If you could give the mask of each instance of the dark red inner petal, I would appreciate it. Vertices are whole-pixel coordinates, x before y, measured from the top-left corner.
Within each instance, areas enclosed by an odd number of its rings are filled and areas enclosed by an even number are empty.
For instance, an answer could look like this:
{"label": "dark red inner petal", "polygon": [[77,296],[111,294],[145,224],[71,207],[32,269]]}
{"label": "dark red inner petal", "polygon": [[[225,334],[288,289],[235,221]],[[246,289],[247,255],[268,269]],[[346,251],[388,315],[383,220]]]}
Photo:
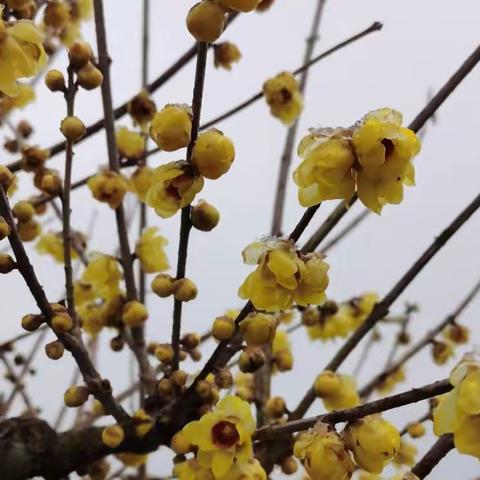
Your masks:
{"label": "dark red inner petal", "polygon": [[214,425],[212,429],[212,433],[213,443],[218,446],[225,448],[228,448],[233,446],[238,442],[239,438],[239,434],[236,428],[235,424],[227,421],[222,421]]}
{"label": "dark red inner petal", "polygon": [[394,152],[395,146],[392,140],[384,138],[381,142],[382,144],[385,148],[385,155],[386,159]]}

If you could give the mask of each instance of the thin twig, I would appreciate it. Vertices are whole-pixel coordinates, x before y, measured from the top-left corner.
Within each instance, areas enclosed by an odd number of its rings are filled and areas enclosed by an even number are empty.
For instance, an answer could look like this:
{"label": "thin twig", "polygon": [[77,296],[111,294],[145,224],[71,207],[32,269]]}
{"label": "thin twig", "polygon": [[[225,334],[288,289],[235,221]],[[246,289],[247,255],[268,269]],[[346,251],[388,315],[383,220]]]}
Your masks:
{"label": "thin twig", "polygon": [[262,427],[255,434],[254,439],[262,441],[271,438],[306,430],[314,426],[317,422],[321,422],[331,424],[347,422],[373,414],[389,410],[430,398],[443,394],[449,391],[453,388],[447,378],[424,386],[419,388],[414,388],[408,391],[360,405],[351,409],[341,410],[304,419],[292,420],[283,425]]}
{"label": "thin twig", "polygon": [[[187,149],[186,162],[191,163],[193,148],[198,136],[203,96],[206,66],[208,48],[208,44],[203,42],[198,42],[198,47],[196,69],[193,93],[192,108],[193,115],[192,122],[191,138]],[[190,217],[191,209],[190,204],[182,209],[179,242],[176,279],[181,279],[185,277],[189,237],[192,226]],[[175,298],[173,313],[172,339],[171,343],[174,351],[174,356],[172,364],[172,371],[178,370],[179,365],[180,342],[182,307],[182,302]]]}
{"label": "thin twig", "polygon": [[30,413],[34,414],[35,412],[33,405],[28,395],[25,390],[25,386],[17,375],[9,361],[4,352],[0,350],[0,359],[3,363],[7,372],[8,377],[10,378],[14,385],[14,389],[16,387],[20,394],[26,407]]}
{"label": "thin twig", "polygon": [[[312,60],[303,65],[292,72],[295,76],[307,70],[313,65],[341,49],[371,33],[381,30],[383,26],[380,22],[374,22],[371,26],[359,33],[350,37],[312,59]],[[261,91],[253,95],[248,99],[219,116],[211,120],[200,127],[201,130],[206,129],[226,119],[243,110],[263,97],[263,92]]]}
{"label": "thin twig", "polygon": [[453,434],[445,434],[440,437],[430,449],[416,465],[410,471],[421,480],[427,477],[435,467],[450,451],[454,449]]}

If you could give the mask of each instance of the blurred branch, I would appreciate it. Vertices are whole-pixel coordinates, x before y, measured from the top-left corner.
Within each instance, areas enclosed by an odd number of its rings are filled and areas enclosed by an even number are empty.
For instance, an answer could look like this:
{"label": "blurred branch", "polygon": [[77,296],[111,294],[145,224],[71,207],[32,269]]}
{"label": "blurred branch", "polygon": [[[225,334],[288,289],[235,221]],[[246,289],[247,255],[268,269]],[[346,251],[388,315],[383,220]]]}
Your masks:
{"label": "blurred branch", "polygon": [[454,448],[453,435],[449,434],[445,434],[441,436],[424,456],[410,471],[421,480],[427,477],[441,460]]}

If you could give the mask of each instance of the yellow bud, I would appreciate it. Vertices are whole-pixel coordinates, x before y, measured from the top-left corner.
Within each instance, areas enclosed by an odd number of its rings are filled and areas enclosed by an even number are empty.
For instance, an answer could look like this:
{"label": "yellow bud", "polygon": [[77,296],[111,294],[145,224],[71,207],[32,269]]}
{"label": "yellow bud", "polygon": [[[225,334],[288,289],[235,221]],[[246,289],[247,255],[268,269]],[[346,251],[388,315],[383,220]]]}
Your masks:
{"label": "yellow bud", "polygon": [[181,340],[181,344],[185,347],[186,350],[192,350],[196,348],[197,348],[201,341],[201,338],[199,334],[195,333],[188,333],[183,336]]}
{"label": "yellow bud", "polygon": [[138,437],[143,437],[150,432],[153,428],[154,422],[153,418],[149,415],[142,409],[141,409],[134,413],[133,422],[135,426],[135,432]]}
{"label": "yellow bud", "polygon": [[66,333],[73,328],[73,321],[68,313],[64,312],[65,313],[58,313],[54,315],[51,321],[51,325],[53,329],[56,333]]}
{"label": "yellow bud", "polygon": [[150,125],[150,135],[160,149],[171,152],[187,146],[190,142],[192,124],[191,117],[191,110],[185,105],[170,104],[165,106],[163,109],[156,113]]}
{"label": "yellow bud", "polygon": [[293,368],[293,365],[294,361],[292,353],[288,350],[282,350],[274,357],[275,365],[278,369],[278,370],[282,372],[289,371]]}
{"label": "yellow bud", "polygon": [[203,400],[207,400],[211,396],[211,392],[212,390],[211,385],[208,381],[204,380],[199,380],[201,381],[198,381],[195,387],[195,391],[199,397]]}
{"label": "yellow bud", "polygon": [[7,274],[16,269],[16,264],[14,260],[10,255],[2,253],[0,253],[0,274]]}
{"label": "yellow bud", "polygon": [[74,116],[68,116],[62,120],[60,129],[65,137],[69,142],[74,143],[80,140],[84,136],[86,132],[86,128],[84,124],[78,117]]}
{"label": "yellow bud", "polygon": [[62,93],[65,89],[65,79],[63,74],[60,70],[52,69],[47,72],[45,79],[45,83],[48,89],[53,92],[62,91]]}
{"label": "yellow bud", "polygon": [[286,405],[285,401],[282,397],[276,396],[277,397],[272,397],[267,400],[265,407],[265,412],[269,418],[280,418],[285,414],[286,410]]}
{"label": "yellow bud", "polygon": [[255,10],[261,0],[219,0],[222,5],[226,8],[236,11],[246,13]]}
{"label": "yellow bud", "polygon": [[173,294],[173,279],[169,275],[165,274],[158,274],[153,280],[151,284],[152,291],[161,298],[165,298]]}
{"label": "yellow bud", "polygon": [[304,325],[308,327],[312,327],[316,325],[320,320],[320,313],[317,307],[307,307],[302,313],[301,318],[303,326]]}
{"label": "yellow bud", "polygon": [[132,118],[134,122],[139,125],[143,128],[152,121],[156,112],[156,106],[154,102],[150,97],[148,91],[142,91],[134,97],[132,99],[127,106],[127,110],[129,114]]}
{"label": "yellow bud", "polygon": [[172,289],[174,296],[177,301],[187,302],[193,300],[197,297],[198,291],[196,286],[193,281],[187,278],[183,278],[181,279],[175,280],[173,284]]}
{"label": "yellow bud", "polygon": [[226,369],[220,369],[216,371],[214,379],[215,380],[215,384],[221,389],[228,389],[232,387],[233,383],[233,376],[230,370]]}
{"label": "yellow bud", "polygon": [[17,227],[17,232],[20,238],[23,242],[27,242],[32,241],[40,234],[41,230],[40,224],[33,219],[27,222],[19,223]]}
{"label": "yellow bud", "polygon": [[409,425],[408,424],[407,430],[409,435],[413,438],[419,438],[424,436],[426,431],[424,424],[420,422],[416,422]]}
{"label": "yellow bud", "polygon": [[44,164],[50,153],[48,150],[44,149],[34,146],[30,147],[26,147],[22,149],[22,159],[21,163],[22,165],[22,169],[29,172],[39,170]]}
{"label": "yellow bud", "polygon": [[11,187],[15,180],[15,175],[6,167],[2,165],[0,165],[0,183],[5,191],[5,192]]}
{"label": "yellow bud", "polygon": [[113,426],[108,426],[103,429],[102,434],[102,442],[107,446],[111,448],[115,448],[119,446],[123,441],[125,436],[123,428],[119,425],[111,425]]}
{"label": "yellow bud", "polygon": [[173,347],[169,344],[162,344],[157,346],[154,353],[156,358],[161,362],[164,363],[169,363],[173,360],[174,354]]}
{"label": "yellow bud", "polygon": [[186,438],[182,431],[178,431],[172,438],[170,446],[173,451],[178,455],[183,455],[189,452],[192,448],[189,442]]}
{"label": "yellow bud", "polygon": [[192,208],[191,213],[191,221],[193,226],[197,229],[201,231],[210,231],[215,228],[218,224],[220,219],[220,215],[218,210],[214,206],[203,200],[199,200],[199,202]]}
{"label": "yellow bud", "polygon": [[68,388],[64,394],[64,402],[66,406],[71,408],[78,407],[82,405],[88,400],[89,392],[87,387],[81,386],[73,386]]}
{"label": "yellow bud", "polygon": [[148,311],[142,303],[138,301],[130,301],[125,304],[123,308],[122,316],[122,320],[124,324],[130,327],[137,327],[143,324],[147,320],[148,316]]}
{"label": "yellow bud", "polygon": [[215,129],[210,130],[200,134],[197,139],[193,148],[192,155],[192,162],[197,168],[200,174],[206,178],[211,179],[217,179],[228,171],[235,157],[235,149],[232,141],[221,132]]}
{"label": "yellow bud", "polygon": [[241,372],[246,373],[251,373],[255,372],[265,364],[266,358],[265,354],[262,349],[256,348],[248,348],[240,354],[239,361],[239,368]]}
{"label": "yellow bud", "polygon": [[240,329],[247,345],[252,346],[261,346],[273,340],[276,330],[277,324],[275,318],[271,315],[260,313],[254,313],[247,316],[240,324]]}
{"label": "yellow bud", "polygon": [[157,390],[158,394],[162,397],[167,397],[171,396],[173,392],[173,388],[172,383],[169,379],[165,378],[163,378],[158,382],[157,386]]}
{"label": "yellow bud", "polygon": [[88,180],[87,185],[92,193],[92,194],[98,201],[107,203],[113,210],[120,206],[127,191],[127,183],[123,176],[116,172],[108,170],[104,170]]}
{"label": "yellow bud", "polygon": [[225,42],[214,45],[214,63],[217,68],[222,67],[230,71],[232,67],[232,63],[239,61],[241,57],[241,53],[236,45],[230,42]]}
{"label": "yellow bud", "polygon": [[50,171],[41,177],[41,190],[46,193],[50,195],[56,195],[61,193],[62,187],[62,181],[57,172]]}
{"label": "yellow bud", "polygon": [[69,49],[68,56],[69,56],[70,64],[73,68],[77,70],[82,67],[89,62],[92,56],[92,52],[90,47],[88,43],[80,41],[76,41]]}
{"label": "yellow bud", "polygon": [[27,331],[31,332],[36,330],[41,326],[44,321],[44,317],[41,315],[32,314],[28,314],[24,316],[23,315],[21,322],[22,328]]}
{"label": "yellow bud", "polygon": [[106,413],[105,406],[104,408],[103,404],[96,399],[93,401],[92,412],[95,416],[104,416]]}
{"label": "yellow bud", "polygon": [[334,396],[338,394],[342,387],[342,380],[340,376],[334,372],[330,371],[325,371],[320,374],[317,377],[314,384],[314,389],[317,396],[321,398]]}
{"label": "yellow bud", "polygon": [[220,341],[227,340],[231,338],[235,332],[236,328],[235,326],[235,322],[232,318],[225,315],[226,316],[221,316],[216,318],[213,323],[212,330],[212,334],[214,338]]}
{"label": "yellow bud", "polygon": [[13,215],[17,218],[19,222],[27,222],[32,219],[35,213],[35,209],[31,203],[27,201],[19,201],[13,206],[12,211]]}
{"label": "yellow bud", "polygon": [[452,357],[454,353],[453,349],[451,345],[445,342],[435,341],[432,346],[432,354],[434,362],[438,365],[442,365],[446,364],[448,360]]}
{"label": "yellow bud", "polygon": [[298,468],[298,463],[293,456],[291,456],[284,459],[281,464],[281,469],[284,474],[288,475],[292,475],[297,472]]}
{"label": "yellow bud", "polygon": [[45,350],[47,357],[53,360],[57,360],[61,358],[63,356],[64,352],[64,347],[62,343],[58,341],[54,341],[45,345]]}
{"label": "yellow bud", "polygon": [[207,0],[203,0],[190,9],[186,21],[188,30],[197,41],[202,42],[213,42],[219,38],[223,31],[225,26],[225,10],[220,4]]}
{"label": "yellow bud", "polygon": [[188,378],[186,373],[182,370],[177,370],[171,373],[170,379],[173,383],[174,384],[180,387],[182,387],[186,385],[187,379]]}
{"label": "yellow bud", "polygon": [[101,86],[103,82],[103,76],[100,70],[91,63],[89,62],[77,71],[77,81],[80,86],[86,90],[92,90]]}
{"label": "yellow bud", "polygon": [[273,4],[275,0],[260,0],[260,3],[257,5],[256,10],[258,12],[263,12],[269,9]]}

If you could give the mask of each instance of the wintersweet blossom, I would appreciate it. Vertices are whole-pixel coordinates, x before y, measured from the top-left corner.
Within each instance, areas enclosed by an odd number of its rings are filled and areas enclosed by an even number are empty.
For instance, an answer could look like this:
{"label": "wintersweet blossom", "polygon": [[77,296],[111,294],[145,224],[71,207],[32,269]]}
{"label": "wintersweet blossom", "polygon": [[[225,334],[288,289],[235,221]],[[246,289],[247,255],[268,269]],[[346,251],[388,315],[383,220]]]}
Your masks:
{"label": "wintersweet blossom", "polygon": [[142,266],[143,271],[146,273],[154,273],[168,270],[169,266],[168,260],[165,253],[164,248],[168,243],[166,238],[158,234],[158,228],[154,227],[151,227],[144,230],[135,247],[135,252]]}

